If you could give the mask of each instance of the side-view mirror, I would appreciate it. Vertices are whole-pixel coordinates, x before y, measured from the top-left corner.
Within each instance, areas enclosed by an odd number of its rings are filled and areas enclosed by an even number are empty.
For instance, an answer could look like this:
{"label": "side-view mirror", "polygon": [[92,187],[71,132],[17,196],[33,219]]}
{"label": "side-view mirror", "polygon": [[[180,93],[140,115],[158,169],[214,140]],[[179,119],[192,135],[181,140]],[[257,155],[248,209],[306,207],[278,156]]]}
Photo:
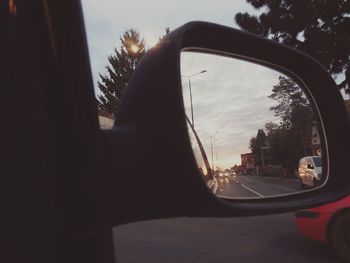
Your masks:
{"label": "side-view mirror", "polygon": [[[342,198],[350,192],[349,166],[346,153],[350,148],[350,126],[343,101],[334,81],[324,68],[314,59],[296,50],[258,36],[223,26],[202,22],[191,22],[172,32],[146,54],[134,73],[122,100],[114,128],[107,134],[111,141],[118,136],[118,142],[111,146],[112,164],[125,178],[116,178],[111,174],[108,185],[111,203],[118,202],[118,215],[125,214],[124,223],[142,217],[146,219],[174,216],[218,216],[255,215],[289,211],[318,205]],[[312,189],[303,189],[295,184],[303,170],[298,162],[305,157],[318,159],[322,182]],[[123,205],[123,198],[128,198],[128,205]]]}

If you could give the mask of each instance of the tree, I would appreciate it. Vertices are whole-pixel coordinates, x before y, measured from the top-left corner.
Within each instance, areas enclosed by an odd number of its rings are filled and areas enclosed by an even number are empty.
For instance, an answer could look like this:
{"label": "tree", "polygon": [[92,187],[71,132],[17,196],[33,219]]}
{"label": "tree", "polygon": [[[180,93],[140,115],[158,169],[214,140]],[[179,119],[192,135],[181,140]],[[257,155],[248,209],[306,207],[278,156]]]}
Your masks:
{"label": "tree", "polygon": [[[137,31],[133,29],[126,30],[120,39],[121,41],[121,46],[120,50],[114,49],[114,54],[109,56],[108,59],[109,64],[106,66],[107,74],[103,75],[100,72],[100,81],[98,81],[98,87],[101,93],[98,96],[97,100],[99,109],[107,112],[115,117],[116,112],[123,94],[128,82],[138,63],[146,52],[144,40]],[[158,39],[161,40],[170,33],[170,29],[167,27],[163,36]]]}
{"label": "tree", "polygon": [[169,27],[166,27],[165,30],[165,34],[159,38],[159,41],[163,40],[169,33],[170,35],[170,31],[171,32]]}
{"label": "tree", "polygon": [[278,84],[273,86],[272,93],[269,98],[274,100],[279,103],[275,106],[271,107],[270,110],[275,112],[275,116],[279,116],[282,120],[282,125],[288,127],[292,127],[296,128],[303,125],[305,123],[311,123],[314,119],[314,118],[311,106],[307,98],[300,87],[292,80],[284,76],[280,76]]}
{"label": "tree", "polygon": [[334,77],[341,73],[345,73],[345,80],[337,86],[340,88],[344,88],[347,93],[350,93],[350,1],[342,0],[323,0],[303,1],[281,0],[245,0],[249,3],[256,9],[264,11],[258,16],[245,13],[239,13],[235,15],[235,21],[242,29],[274,40],[296,48],[305,52],[312,56],[321,62]]}
{"label": "tree", "polygon": [[130,29],[125,31],[120,39],[121,41],[121,47],[119,51],[116,47],[113,55],[108,56],[108,60],[109,64],[106,66],[107,74],[103,75],[100,72],[100,81],[98,81],[98,87],[101,93],[98,97],[98,107],[103,110],[114,116],[118,107],[122,96],[130,78],[136,67],[136,66],[145,53],[145,48],[144,39],[140,37],[139,33],[135,29]]}

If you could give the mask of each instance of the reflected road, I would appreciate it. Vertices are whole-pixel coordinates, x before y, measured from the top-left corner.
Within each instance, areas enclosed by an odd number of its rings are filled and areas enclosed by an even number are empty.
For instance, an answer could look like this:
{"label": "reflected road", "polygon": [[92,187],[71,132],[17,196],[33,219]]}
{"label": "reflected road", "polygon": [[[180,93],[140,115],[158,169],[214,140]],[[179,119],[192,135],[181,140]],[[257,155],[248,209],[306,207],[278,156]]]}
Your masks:
{"label": "reflected road", "polygon": [[243,198],[252,197],[263,197],[283,194],[292,193],[302,190],[300,182],[297,178],[290,178],[268,177],[260,176],[244,175],[239,176],[233,176],[226,178],[221,179],[217,179],[218,185],[216,195],[224,197],[245,197]]}

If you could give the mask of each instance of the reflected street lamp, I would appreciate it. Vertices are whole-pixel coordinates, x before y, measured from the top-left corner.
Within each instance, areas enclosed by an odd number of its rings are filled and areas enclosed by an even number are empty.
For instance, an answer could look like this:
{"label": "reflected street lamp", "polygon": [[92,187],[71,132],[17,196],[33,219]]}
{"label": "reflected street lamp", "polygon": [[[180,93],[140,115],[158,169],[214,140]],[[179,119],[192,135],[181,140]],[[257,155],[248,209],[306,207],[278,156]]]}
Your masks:
{"label": "reflected street lamp", "polygon": [[213,139],[212,141],[213,136],[217,135],[218,133],[218,131],[216,131],[214,135],[210,135],[210,139],[211,155],[212,166],[211,168],[214,174],[214,167],[215,169],[214,164],[213,149],[213,141],[212,143]]}
{"label": "reflected street lamp", "polygon": [[[203,134],[209,137],[210,139],[210,146],[211,162],[211,169],[213,173],[214,176],[214,168],[215,170],[214,161],[214,154],[213,141],[213,137],[214,137],[219,133],[217,130],[216,132],[212,134],[213,133],[204,132]],[[185,117],[187,117],[187,121],[190,122],[187,116]]]}
{"label": "reflected street lamp", "polygon": [[193,77],[200,74],[207,72],[207,70],[203,70],[199,72],[188,76],[186,75],[181,75],[188,78],[189,87],[190,97],[190,101],[191,113],[191,117],[192,125],[194,128],[194,121],[193,106],[192,99],[191,82],[191,77]]}

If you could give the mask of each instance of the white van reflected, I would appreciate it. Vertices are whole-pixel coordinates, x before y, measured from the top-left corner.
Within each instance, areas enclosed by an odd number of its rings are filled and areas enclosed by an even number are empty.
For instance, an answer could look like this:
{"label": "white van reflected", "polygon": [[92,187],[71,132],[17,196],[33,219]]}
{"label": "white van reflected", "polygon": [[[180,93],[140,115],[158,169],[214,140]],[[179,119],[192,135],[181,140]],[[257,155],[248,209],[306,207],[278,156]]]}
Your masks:
{"label": "white van reflected", "polygon": [[321,156],[307,156],[302,158],[299,162],[298,171],[300,181],[303,188],[310,187],[314,187],[320,184],[322,177],[322,160]]}

